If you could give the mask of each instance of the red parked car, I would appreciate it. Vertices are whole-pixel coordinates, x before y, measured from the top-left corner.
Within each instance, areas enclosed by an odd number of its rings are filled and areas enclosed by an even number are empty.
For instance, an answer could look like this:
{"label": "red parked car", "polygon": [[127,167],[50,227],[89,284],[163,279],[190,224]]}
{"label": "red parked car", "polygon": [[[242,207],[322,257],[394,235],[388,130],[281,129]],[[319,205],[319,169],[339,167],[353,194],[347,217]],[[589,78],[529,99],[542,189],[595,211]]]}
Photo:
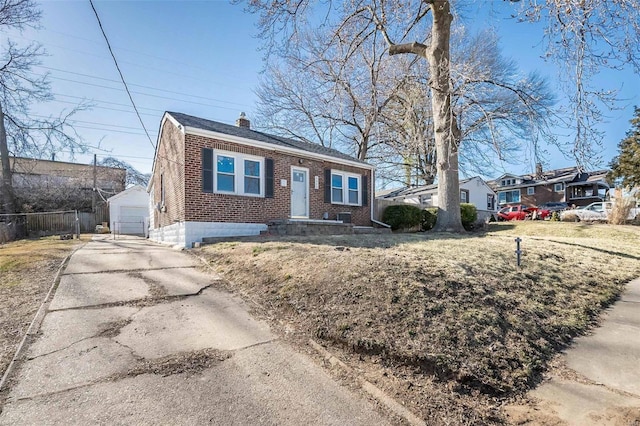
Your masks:
{"label": "red parked car", "polygon": [[506,221],[517,220],[534,219],[532,218],[541,219],[545,219],[550,216],[551,212],[546,209],[539,209],[536,207],[529,206],[518,204],[520,205],[512,205],[502,208],[497,214],[499,220]]}

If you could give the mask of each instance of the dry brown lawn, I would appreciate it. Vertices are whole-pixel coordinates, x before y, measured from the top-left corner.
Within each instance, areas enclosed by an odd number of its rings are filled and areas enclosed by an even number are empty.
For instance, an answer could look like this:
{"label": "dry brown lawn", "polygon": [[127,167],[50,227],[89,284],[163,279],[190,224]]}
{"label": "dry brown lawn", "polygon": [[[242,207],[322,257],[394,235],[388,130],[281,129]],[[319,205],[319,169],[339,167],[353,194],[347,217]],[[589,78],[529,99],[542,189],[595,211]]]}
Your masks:
{"label": "dry brown lawn", "polygon": [[61,240],[57,237],[48,237],[35,240],[23,240],[0,245],[0,377],[2,377],[27,329],[44,299],[53,282],[56,273],[62,261],[78,244],[77,240]]}
{"label": "dry brown lawn", "polygon": [[[299,343],[312,337],[341,355],[368,379],[405,402],[409,408],[433,424],[483,424],[504,422],[499,406],[535,385],[555,354],[597,323],[599,313],[617,299],[628,281],[640,275],[640,227],[530,221],[492,225],[488,232],[464,235],[432,234],[371,235],[264,239],[252,241],[218,243],[198,250],[218,272],[227,278],[231,289],[263,306],[258,310],[275,328]],[[514,237],[522,237],[522,267],[516,267]]]}

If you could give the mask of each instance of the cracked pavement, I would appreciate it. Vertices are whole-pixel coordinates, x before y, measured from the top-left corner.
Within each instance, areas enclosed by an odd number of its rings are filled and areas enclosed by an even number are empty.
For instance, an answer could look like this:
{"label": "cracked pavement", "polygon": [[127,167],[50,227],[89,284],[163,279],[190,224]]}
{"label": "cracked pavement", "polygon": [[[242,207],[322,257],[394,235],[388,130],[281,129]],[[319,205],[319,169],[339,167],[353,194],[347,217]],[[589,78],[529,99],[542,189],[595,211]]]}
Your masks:
{"label": "cracked pavement", "polygon": [[208,424],[231,425],[258,424],[299,425],[364,425],[389,423],[370,402],[340,386],[321,368],[276,338],[266,324],[252,318],[241,300],[216,288],[217,275],[200,271],[195,260],[188,255],[135,238],[111,240],[107,237],[97,237],[73,255],[61,276],[59,285],[35,340],[24,354],[14,376],[0,416],[0,425],[69,424]]}

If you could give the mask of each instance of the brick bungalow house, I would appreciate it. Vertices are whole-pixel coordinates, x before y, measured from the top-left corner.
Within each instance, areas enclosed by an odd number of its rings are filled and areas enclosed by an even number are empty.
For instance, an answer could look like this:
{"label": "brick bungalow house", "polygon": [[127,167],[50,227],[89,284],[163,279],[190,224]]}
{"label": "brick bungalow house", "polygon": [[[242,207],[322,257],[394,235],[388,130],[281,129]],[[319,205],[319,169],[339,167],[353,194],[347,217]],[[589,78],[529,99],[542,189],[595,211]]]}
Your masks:
{"label": "brick bungalow house", "polygon": [[487,183],[497,193],[499,206],[515,203],[521,203],[529,205],[538,205],[548,202],[565,202],[570,205],[585,206],[593,202],[603,201],[607,197],[610,187],[607,181],[608,170],[588,171],[581,171],[576,167],[572,167],[554,170],[544,171],[539,163],[536,168],[536,173],[529,175],[519,175],[505,174]]}
{"label": "brick bungalow house", "polygon": [[318,145],[271,135],[250,129],[250,123],[242,113],[235,126],[174,112],[166,112],[162,118],[151,179],[147,189],[150,194],[150,239],[168,244],[190,247],[204,237],[217,237],[257,235],[267,229],[268,222],[282,220],[321,221],[343,219],[359,226],[372,226],[372,193],[374,174],[373,166],[334,150]]}

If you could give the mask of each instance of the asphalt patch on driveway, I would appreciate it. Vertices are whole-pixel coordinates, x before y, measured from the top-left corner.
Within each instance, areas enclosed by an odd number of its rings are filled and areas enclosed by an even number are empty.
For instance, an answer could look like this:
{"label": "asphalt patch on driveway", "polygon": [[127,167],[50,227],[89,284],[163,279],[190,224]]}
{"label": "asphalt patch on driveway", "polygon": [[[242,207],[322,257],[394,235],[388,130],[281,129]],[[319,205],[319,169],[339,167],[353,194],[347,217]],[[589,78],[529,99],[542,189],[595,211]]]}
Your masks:
{"label": "asphalt patch on driveway", "polygon": [[133,377],[144,374],[153,374],[165,377],[177,374],[185,374],[191,376],[196,375],[207,369],[219,364],[231,357],[231,352],[208,348],[201,350],[182,353],[151,360],[140,360],[137,365],[119,378],[129,377]]}
{"label": "asphalt patch on driveway", "polygon": [[135,271],[133,272],[129,272],[126,274],[134,278],[141,279],[145,282],[149,288],[149,292],[152,298],[160,298],[164,297],[168,295],[167,291],[159,282],[144,275],[139,271]]}
{"label": "asphalt patch on driveway", "polygon": [[94,337],[105,337],[110,338],[117,337],[120,333],[122,328],[128,325],[133,321],[130,317],[125,319],[109,322],[102,324],[102,328],[100,332]]}

